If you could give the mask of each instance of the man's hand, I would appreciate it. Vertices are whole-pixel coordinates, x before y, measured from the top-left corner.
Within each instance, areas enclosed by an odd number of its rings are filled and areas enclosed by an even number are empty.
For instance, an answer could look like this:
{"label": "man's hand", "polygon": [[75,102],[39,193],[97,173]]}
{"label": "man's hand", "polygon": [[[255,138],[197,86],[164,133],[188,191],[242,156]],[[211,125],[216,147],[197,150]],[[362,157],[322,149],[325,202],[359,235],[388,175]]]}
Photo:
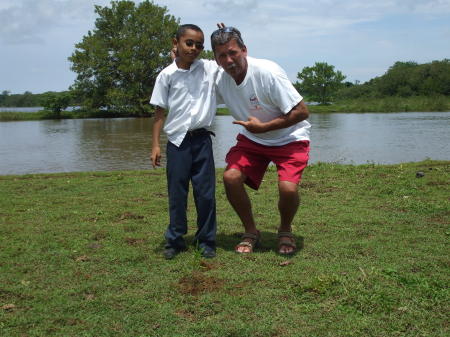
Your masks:
{"label": "man's hand", "polygon": [[151,161],[153,168],[156,168],[157,166],[161,166],[160,159],[161,161],[161,151],[159,146],[154,146],[153,148],[152,146],[151,157]]}
{"label": "man's hand", "polygon": [[266,127],[266,124],[261,122],[258,118],[251,116],[250,116],[247,121],[233,121],[233,124],[236,124],[244,126],[247,130],[248,131],[254,133],[262,133],[268,131]]}
{"label": "man's hand", "polygon": [[289,113],[282,115],[267,122],[261,122],[258,118],[254,117],[249,117],[247,122],[241,121],[235,121],[232,123],[242,125],[249,131],[253,133],[262,133],[285,128],[289,127],[306,119],[309,117],[309,112],[306,106],[302,100],[294,107],[293,107]]}
{"label": "man's hand", "polygon": [[172,60],[175,60],[178,55],[178,51],[176,47],[174,47],[171,49],[170,56]]}

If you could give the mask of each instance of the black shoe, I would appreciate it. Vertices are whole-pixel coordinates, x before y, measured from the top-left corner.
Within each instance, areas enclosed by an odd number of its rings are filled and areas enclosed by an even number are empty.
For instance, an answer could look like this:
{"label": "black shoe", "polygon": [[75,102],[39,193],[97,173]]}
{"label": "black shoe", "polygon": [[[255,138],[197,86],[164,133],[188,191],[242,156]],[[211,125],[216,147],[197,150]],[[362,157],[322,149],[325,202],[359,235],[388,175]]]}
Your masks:
{"label": "black shoe", "polygon": [[216,257],[216,253],[215,249],[207,246],[203,248],[202,249],[201,256],[205,258],[212,258]]}
{"label": "black shoe", "polygon": [[185,250],[181,249],[178,249],[171,247],[166,247],[163,252],[164,258],[168,260],[172,259],[181,252]]}

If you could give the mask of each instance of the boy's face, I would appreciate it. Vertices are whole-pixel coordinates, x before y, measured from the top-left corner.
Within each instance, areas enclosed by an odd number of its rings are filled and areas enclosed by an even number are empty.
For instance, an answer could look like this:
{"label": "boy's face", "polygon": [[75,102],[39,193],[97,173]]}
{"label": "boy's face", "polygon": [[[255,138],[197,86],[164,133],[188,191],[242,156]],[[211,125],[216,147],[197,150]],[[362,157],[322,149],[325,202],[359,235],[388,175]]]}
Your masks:
{"label": "boy's face", "polygon": [[178,40],[174,39],[174,45],[177,49],[178,55],[177,55],[180,61],[185,64],[192,64],[195,59],[199,56],[204,47],[204,38],[203,33],[188,28],[185,32]]}

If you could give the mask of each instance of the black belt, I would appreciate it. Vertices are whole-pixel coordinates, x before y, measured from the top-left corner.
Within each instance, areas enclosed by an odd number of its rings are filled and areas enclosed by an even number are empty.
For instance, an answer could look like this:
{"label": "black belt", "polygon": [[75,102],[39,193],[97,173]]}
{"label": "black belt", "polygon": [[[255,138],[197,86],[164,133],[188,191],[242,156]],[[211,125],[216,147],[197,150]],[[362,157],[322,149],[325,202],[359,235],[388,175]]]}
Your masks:
{"label": "black belt", "polygon": [[206,134],[208,133],[213,135],[214,137],[215,135],[215,133],[204,128],[200,128],[198,129],[192,130],[188,130],[186,134],[192,137],[193,137]]}

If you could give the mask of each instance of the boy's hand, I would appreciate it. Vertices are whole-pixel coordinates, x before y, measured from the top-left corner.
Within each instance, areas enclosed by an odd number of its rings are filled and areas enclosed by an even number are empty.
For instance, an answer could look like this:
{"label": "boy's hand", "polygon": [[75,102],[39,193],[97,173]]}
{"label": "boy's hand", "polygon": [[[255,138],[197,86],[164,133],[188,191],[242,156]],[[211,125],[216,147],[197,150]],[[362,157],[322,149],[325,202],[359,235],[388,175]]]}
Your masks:
{"label": "boy's hand", "polygon": [[156,168],[157,166],[161,166],[160,162],[161,158],[161,154],[160,147],[158,146],[154,146],[153,148],[152,146],[151,156],[151,160],[153,168]]}

